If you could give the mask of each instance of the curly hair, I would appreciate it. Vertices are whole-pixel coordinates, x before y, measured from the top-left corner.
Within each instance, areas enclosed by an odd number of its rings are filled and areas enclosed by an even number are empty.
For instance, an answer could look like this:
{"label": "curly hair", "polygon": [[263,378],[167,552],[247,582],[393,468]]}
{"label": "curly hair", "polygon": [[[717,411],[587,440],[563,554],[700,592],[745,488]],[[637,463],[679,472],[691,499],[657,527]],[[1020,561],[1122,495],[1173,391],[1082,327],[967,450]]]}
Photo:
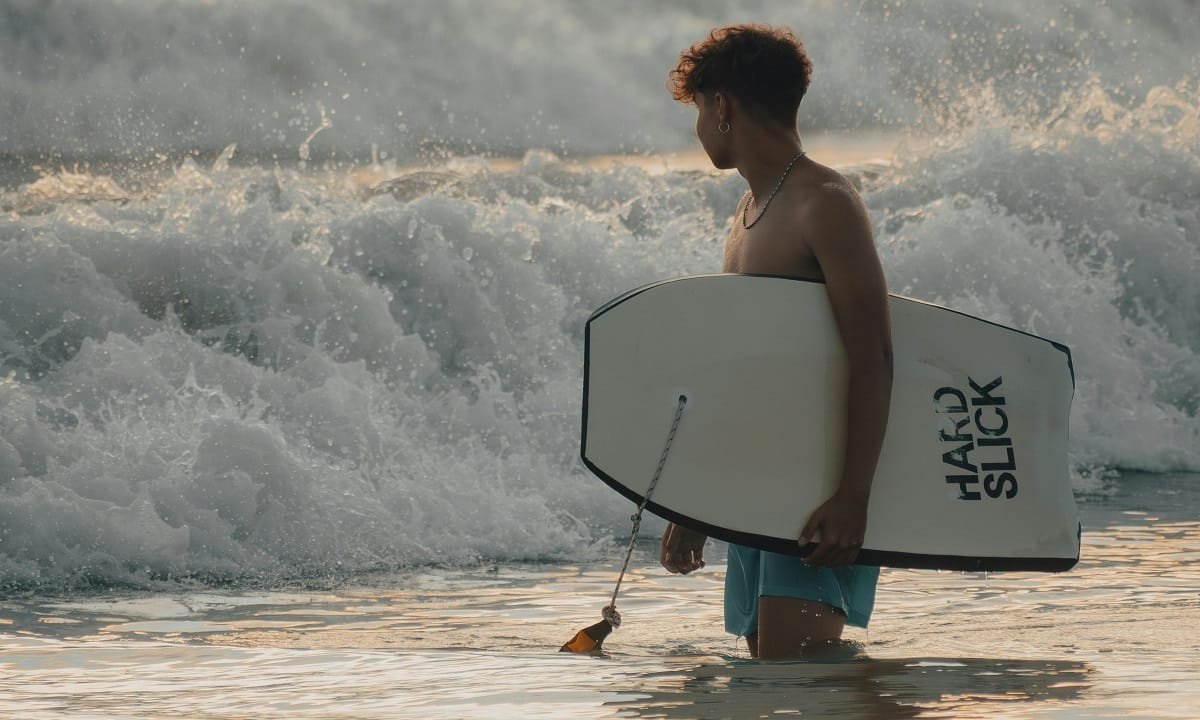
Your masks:
{"label": "curly hair", "polygon": [[762,119],[788,126],[795,124],[798,107],[809,86],[812,72],[812,64],[801,41],[788,29],[756,24],[742,24],[713,30],[707,38],[682,52],[677,65],[670,73],[669,88],[675,100],[689,104],[694,102],[696,93],[729,92]]}

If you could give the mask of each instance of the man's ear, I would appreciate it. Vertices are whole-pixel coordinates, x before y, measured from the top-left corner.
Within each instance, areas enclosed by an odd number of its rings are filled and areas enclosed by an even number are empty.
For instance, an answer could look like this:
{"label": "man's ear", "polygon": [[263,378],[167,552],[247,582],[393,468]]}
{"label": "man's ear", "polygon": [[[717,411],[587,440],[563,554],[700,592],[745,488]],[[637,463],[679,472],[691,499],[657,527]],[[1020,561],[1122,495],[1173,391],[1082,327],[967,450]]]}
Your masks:
{"label": "man's ear", "polygon": [[741,119],[742,106],[737,98],[731,94],[726,92],[717,92],[714,96],[717,106],[718,122],[726,122],[735,123]]}
{"label": "man's ear", "polygon": [[717,105],[718,122],[728,122],[732,113],[732,104],[726,93],[718,92],[713,96]]}

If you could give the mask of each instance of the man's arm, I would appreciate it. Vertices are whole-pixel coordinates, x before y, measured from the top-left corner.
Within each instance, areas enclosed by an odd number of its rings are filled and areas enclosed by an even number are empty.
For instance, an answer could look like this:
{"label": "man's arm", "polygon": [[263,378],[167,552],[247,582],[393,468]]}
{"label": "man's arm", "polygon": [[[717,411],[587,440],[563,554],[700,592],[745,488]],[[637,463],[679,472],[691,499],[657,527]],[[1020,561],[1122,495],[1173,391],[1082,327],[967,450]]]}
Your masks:
{"label": "man's arm", "polygon": [[874,243],[869,217],[860,198],[847,186],[825,184],[819,196],[813,197],[798,210],[805,237],[821,268],[837,326],[848,360],[846,443],[840,483],[833,497],[814,511],[801,533],[800,544],[805,544],[819,533],[820,543],[807,559],[810,564],[841,565],[853,563],[865,535],[868,499],[887,424],[893,373],[891,335],[886,282]]}

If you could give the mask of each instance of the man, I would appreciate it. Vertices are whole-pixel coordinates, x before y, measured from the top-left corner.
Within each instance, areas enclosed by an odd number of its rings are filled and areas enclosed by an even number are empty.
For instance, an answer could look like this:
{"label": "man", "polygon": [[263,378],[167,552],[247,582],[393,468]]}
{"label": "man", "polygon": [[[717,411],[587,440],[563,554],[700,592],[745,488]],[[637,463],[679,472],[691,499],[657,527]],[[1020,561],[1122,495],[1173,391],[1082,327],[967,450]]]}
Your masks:
{"label": "man", "polygon": [[[696,134],[716,169],[736,168],[750,186],[735,212],[724,254],[724,272],[773,274],[824,281],[848,360],[846,451],[837,492],[808,517],[798,539],[799,545],[818,544],[805,559],[730,545],[725,594],[725,622],[728,632],[746,637],[752,657],[767,659],[799,657],[807,647],[839,639],[846,623],[865,627],[872,609],[878,569],[853,565],[864,538],[869,494],[887,422],[892,380],[891,343],[886,284],[866,210],[852,184],[837,172],[805,156],[797,127],[798,106],[808,87],[812,67],[801,43],[789,30],[747,24],[714,30],[707,39],[684,51],[670,78],[674,98],[697,107]],[[686,574],[703,566],[704,535],[671,523],[662,539],[661,562],[669,572]]]}

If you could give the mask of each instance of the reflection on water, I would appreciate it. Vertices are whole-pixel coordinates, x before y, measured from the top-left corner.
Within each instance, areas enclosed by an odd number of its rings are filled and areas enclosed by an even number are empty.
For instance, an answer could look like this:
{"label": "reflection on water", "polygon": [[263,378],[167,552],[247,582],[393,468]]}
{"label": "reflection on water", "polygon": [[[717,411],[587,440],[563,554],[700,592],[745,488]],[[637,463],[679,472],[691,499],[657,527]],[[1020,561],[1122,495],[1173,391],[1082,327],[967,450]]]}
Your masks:
{"label": "reflection on water", "polygon": [[653,567],[648,546],[621,594],[624,626],[606,642],[606,657],[561,656],[556,649],[570,633],[596,616],[611,590],[616,568],[533,565],[419,572],[353,588],[252,593],[197,592],[162,595],[11,599],[0,601],[0,716],[55,717],[65,712],[151,718],[165,715],[282,717],[323,716],[453,718],[621,717],[734,718],[796,714],[827,718],[1116,717],[1195,718],[1200,707],[1200,604],[1195,591],[1200,585],[1200,477],[1126,477],[1110,495],[1090,498],[1083,508],[1084,552],[1078,568],[1066,574],[972,574],[886,570],[870,632],[856,631],[831,654],[792,664],[749,661],[743,646],[721,632],[722,548],[712,549],[710,570],[693,577],[672,577]]}
{"label": "reflection on water", "polygon": [[683,718],[738,718],[785,714],[820,717],[889,719],[927,717],[930,709],[956,718],[968,713],[998,711],[1035,700],[1043,709],[1075,702],[1090,686],[1091,669],[1086,663],[1042,660],[996,660],[937,658],[882,660],[863,657],[856,660],[832,663],[815,662],[765,663],[739,661],[701,665],[658,675],[659,683],[667,689],[649,690],[635,699],[613,701],[608,705],[623,709],[628,717]]}

